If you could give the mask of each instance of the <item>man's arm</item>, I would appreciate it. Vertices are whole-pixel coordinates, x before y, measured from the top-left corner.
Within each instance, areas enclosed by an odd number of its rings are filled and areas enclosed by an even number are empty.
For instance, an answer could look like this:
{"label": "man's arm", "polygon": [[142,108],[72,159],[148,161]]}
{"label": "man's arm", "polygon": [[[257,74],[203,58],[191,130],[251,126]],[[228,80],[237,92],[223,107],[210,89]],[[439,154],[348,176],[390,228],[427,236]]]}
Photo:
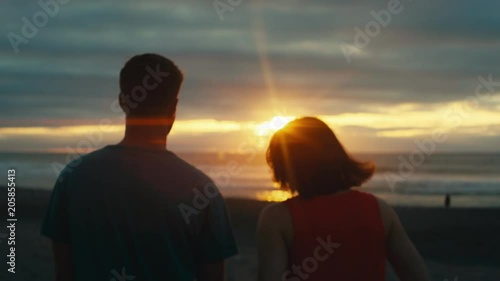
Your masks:
{"label": "man's arm", "polygon": [[71,249],[70,244],[61,243],[59,242],[53,241],[52,244],[54,261],[55,265],[55,281],[74,281],[74,273],[71,255]]}
{"label": "man's arm", "polygon": [[212,187],[216,189],[218,195],[210,199],[210,203],[203,209],[203,213],[198,214],[196,218],[201,219],[201,228],[197,238],[194,255],[196,260],[196,274],[199,281],[223,281],[225,276],[224,271],[224,260],[237,254],[237,249],[232,228],[224,201],[218,190],[212,182]]}
{"label": "man's arm", "polygon": [[56,181],[42,226],[41,233],[42,235],[51,239],[52,241],[52,245],[53,257],[55,265],[55,281],[70,281],[74,280],[74,272],[72,263],[70,241],[70,233],[68,207],[68,200],[64,176],[67,175],[66,167],[61,173]]}
{"label": "man's arm", "polygon": [[219,261],[221,262],[217,262],[208,264],[200,264],[197,269],[196,275],[197,277],[197,281],[221,281],[225,280],[224,267],[224,261]]}

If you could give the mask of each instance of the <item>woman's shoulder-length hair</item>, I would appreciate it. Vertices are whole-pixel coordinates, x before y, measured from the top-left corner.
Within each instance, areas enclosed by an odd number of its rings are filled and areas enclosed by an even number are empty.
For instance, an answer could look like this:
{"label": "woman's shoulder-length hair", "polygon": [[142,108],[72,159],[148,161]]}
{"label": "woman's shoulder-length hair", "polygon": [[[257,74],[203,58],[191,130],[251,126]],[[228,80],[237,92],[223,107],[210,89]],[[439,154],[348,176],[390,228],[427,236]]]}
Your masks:
{"label": "woman's shoulder-length hair", "polygon": [[302,197],[311,197],[333,193],[361,185],[373,176],[375,166],[370,162],[361,162],[356,160],[347,153],[331,129],[322,121],[313,117],[304,117],[291,122],[273,135],[266,154],[267,161],[273,172],[274,181],[278,183],[282,189],[298,194]]}

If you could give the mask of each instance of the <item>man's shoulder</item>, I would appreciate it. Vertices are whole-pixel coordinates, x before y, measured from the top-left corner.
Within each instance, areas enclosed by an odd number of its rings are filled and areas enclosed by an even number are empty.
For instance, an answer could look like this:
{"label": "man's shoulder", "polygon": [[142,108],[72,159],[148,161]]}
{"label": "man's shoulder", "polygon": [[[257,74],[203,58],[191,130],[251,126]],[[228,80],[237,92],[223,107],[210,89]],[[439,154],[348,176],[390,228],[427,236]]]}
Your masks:
{"label": "man's shoulder", "polygon": [[190,163],[176,155],[172,153],[174,155],[173,162],[174,160],[173,164],[177,169],[178,167],[179,176],[183,176],[194,181],[199,181],[210,182],[212,181],[208,175],[207,175],[202,171]]}
{"label": "man's shoulder", "polygon": [[77,156],[74,160],[69,163],[68,166],[78,166],[78,165],[89,161],[101,159],[104,156],[109,154],[109,152],[105,147],[93,151],[89,153],[85,154],[81,154]]}
{"label": "man's shoulder", "polygon": [[61,171],[60,173],[60,177],[59,181],[61,181],[63,177],[67,178],[71,175],[75,173],[72,173],[79,170],[83,167],[87,166],[89,165],[83,165],[90,160],[99,158],[101,154],[102,155],[107,152],[103,152],[104,148],[102,148],[86,154],[78,154],[68,155],[67,159],[71,159],[64,167]]}
{"label": "man's shoulder", "polygon": [[[210,177],[190,163],[181,158],[174,153],[169,151],[165,151],[152,154],[149,152],[136,154],[132,151],[118,151],[113,148],[108,146],[84,155],[75,156],[73,160],[67,164],[61,174],[66,178],[76,176],[81,173],[88,174],[89,170],[102,170],[102,165],[109,164],[109,161],[114,161],[121,162],[130,160],[133,158],[143,165],[146,170],[149,165],[155,165],[156,168],[164,169],[163,175],[167,176],[171,178],[176,178],[187,184],[197,185],[211,183]],[[142,158],[137,160],[136,157]]]}

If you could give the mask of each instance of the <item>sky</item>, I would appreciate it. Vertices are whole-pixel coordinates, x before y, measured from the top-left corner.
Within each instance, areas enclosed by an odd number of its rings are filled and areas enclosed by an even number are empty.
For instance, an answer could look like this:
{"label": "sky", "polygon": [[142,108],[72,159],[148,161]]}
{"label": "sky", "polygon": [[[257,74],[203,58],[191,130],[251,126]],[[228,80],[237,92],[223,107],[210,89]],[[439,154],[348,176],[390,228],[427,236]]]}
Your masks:
{"label": "sky", "polygon": [[329,124],[348,150],[355,152],[389,152],[414,151],[422,141],[433,142],[439,151],[500,152],[500,1],[390,0],[386,1],[216,0],[149,1],[47,0],[3,0],[0,17],[0,151],[54,151],[91,150],[120,141],[124,131],[124,114],[112,109],[118,94],[118,73],[127,59],[139,53],[159,53],[175,61],[186,77],[181,91],[176,123],[168,142],[169,149],[180,151],[238,151],[246,145],[264,150],[270,135],[288,121],[300,116],[318,116]]}

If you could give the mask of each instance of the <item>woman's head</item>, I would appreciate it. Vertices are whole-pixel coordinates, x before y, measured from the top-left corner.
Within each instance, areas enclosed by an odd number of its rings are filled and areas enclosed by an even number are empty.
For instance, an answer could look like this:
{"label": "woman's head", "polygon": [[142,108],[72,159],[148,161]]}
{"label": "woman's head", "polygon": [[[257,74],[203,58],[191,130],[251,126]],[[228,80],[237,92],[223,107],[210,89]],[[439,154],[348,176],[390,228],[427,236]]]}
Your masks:
{"label": "woman's head", "polygon": [[271,140],[267,153],[267,161],[273,171],[275,181],[280,184],[281,188],[292,192],[304,197],[311,197],[319,195],[329,194],[363,184],[371,177],[374,171],[374,166],[370,163],[358,162],[347,153],[331,129],[319,119],[311,117],[305,117],[294,120],[275,133]]}

